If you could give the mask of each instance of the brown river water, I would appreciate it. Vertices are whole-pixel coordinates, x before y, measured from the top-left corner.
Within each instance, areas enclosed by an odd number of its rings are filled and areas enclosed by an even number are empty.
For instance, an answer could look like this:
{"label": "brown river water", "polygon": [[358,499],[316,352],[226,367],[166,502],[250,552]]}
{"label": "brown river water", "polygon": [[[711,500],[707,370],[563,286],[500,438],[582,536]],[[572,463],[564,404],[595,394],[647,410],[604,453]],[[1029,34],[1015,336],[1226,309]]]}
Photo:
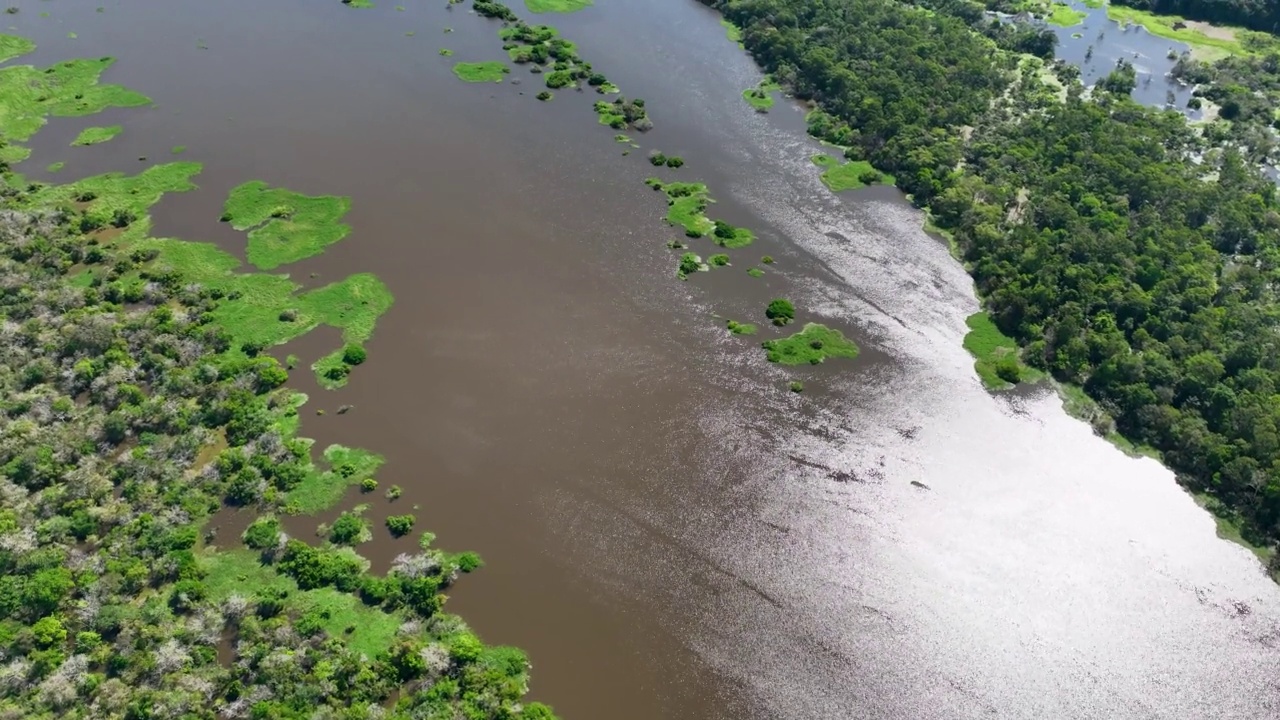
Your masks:
{"label": "brown river water", "polygon": [[[629,158],[589,109],[596,95],[561,91],[550,104],[534,100],[540,81],[516,67],[521,84],[463,85],[451,75],[451,61],[503,59],[495,25],[445,1],[381,0],[373,11],[313,0],[22,1],[7,23],[40,44],[30,63],[113,54],[120,61],[104,77],[151,95],[156,106],[50,122],[22,170],[37,179],[63,180],[165,160],[174,144],[205,166],[198,191],[166,198],[156,210],[155,232],[243,250],[244,236],[216,222],[228,189],[251,178],[309,193],[352,195],[351,236],[325,253],[288,269],[309,285],[365,270],[379,274],[397,297],[369,345],[370,359],[340,392],[319,391],[305,372],[293,373],[312,401],[304,409],[304,435],[369,448],[389,458],[380,482],[406,488],[397,505],[374,501],[374,521],[411,507],[442,548],[479,550],[488,566],[458,583],[448,604],[491,642],[524,647],[534,663],[532,693],[570,719],[872,718],[1274,718],[1280,715],[1280,593],[1247,550],[1216,538],[1214,523],[1154,460],[1130,458],[1094,435],[1043,388],[993,396],[982,389],[961,346],[965,317],[978,309],[968,275],[891,188],[833,196],[820,184],[799,109],[785,102],[758,116],[739,97],[759,76],[750,59],[725,37],[717,16],[691,0],[604,0],[578,14],[546,18],[629,95],[645,98],[656,126]],[[687,166],[666,176],[709,183],[718,217],[755,229],[761,238],[728,267],[678,282],[661,197],[643,186],[650,148],[684,156]],[[778,294],[860,342],[862,357],[789,372],[767,365],[758,346],[764,303]],[[125,133],[100,147],[68,147],[83,126],[123,123]],[[309,362],[333,346],[337,334],[317,332],[284,349]],[[380,569],[412,542],[381,539],[360,548]],[[761,323],[759,338],[729,338],[716,315]],[[763,253],[779,260],[761,280],[744,272]],[[301,535],[332,515],[295,521]],[[792,376],[806,381],[802,396],[785,391]],[[54,177],[40,169],[58,159],[68,166]]]}

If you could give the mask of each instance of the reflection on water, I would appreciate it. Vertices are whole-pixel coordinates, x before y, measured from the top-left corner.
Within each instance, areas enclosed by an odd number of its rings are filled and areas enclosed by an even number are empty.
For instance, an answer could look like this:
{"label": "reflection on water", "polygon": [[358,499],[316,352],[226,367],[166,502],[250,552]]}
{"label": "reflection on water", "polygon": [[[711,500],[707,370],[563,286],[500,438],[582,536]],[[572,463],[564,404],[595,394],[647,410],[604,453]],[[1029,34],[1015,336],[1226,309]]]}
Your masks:
{"label": "reflection on water", "polygon": [[[644,97],[657,126],[629,158],[594,119],[591,94],[559,93],[551,104],[534,101],[532,75],[519,86],[458,84],[438,48],[466,61],[502,58],[495,25],[458,10],[411,3],[356,12],[337,3],[174,0],[159,14],[147,2],[57,2],[47,19],[23,12],[11,20],[41,44],[39,63],[75,54],[121,58],[106,76],[152,95],[158,107],[104,118],[56,120],[41,134],[29,170],[66,158],[65,178],[110,169],[129,170],[181,143],[206,167],[198,191],[163,201],[156,232],[219,242],[239,252],[244,239],[215,222],[228,189],[250,178],[307,192],[352,194],[351,237],[289,271],[314,283],[357,267],[379,273],[397,295],[349,386],[334,394],[313,390],[302,429],[322,446],[339,440],[387,455],[383,485],[399,484],[440,547],[478,549],[489,565],[458,583],[450,603],[490,641],[526,647],[534,663],[534,697],[554,704],[566,718],[1171,718],[1275,718],[1280,659],[1280,594],[1245,550],[1215,538],[1213,523],[1154,461],[1129,459],[1066,415],[1046,390],[994,396],[982,390],[960,341],[976,303],[966,271],[920,229],[923,218],[886,187],[835,197],[820,183],[799,108],[783,101],[768,115],[755,114],[739,94],[760,79],[750,59],[726,39],[715,15],[691,0],[611,0],[554,21],[586,58],[633,97]],[[728,268],[678,282],[661,198],[643,187],[645,151],[656,148],[686,158],[678,177],[708,182],[724,219],[755,229],[760,239]],[[785,371],[768,365],[750,339],[727,337],[721,318],[752,319],[777,295],[854,336],[866,351],[856,362]],[[1168,44],[1108,25],[1105,52],[1089,19],[1097,76],[1133,47],[1161,74]],[[101,147],[66,148],[80,127],[121,121],[126,133]],[[412,543],[382,540],[360,548],[380,567]],[[743,270],[764,253],[779,261],[757,280]],[[350,414],[313,416],[310,410],[353,404]],[[785,391],[796,374],[807,384],[802,396]]]}

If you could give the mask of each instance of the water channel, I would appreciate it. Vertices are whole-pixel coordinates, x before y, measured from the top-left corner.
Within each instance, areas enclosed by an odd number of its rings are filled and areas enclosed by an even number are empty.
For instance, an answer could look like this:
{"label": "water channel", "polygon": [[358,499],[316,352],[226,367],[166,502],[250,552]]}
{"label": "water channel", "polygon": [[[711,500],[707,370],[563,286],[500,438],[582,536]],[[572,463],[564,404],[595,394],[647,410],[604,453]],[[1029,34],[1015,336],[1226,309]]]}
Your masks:
{"label": "water channel", "polygon": [[[922,216],[887,187],[834,196],[819,181],[800,110],[786,102],[757,115],[739,95],[760,78],[751,60],[726,37],[716,15],[691,0],[601,0],[583,13],[547,18],[629,96],[645,98],[656,126],[629,157],[589,109],[595,95],[560,92],[550,104],[535,101],[539,78],[514,69],[520,84],[466,85],[453,78],[451,61],[503,59],[496,25],[442,1],[352,10],[335,1],[170,0],[163,8],[122,0],[28,2],[9,22],[40,45],[25,63],[113,54],[120,60],[104,77],[151,95],[156,107],[50,122],[21,171],[50,181],[145,167],[179,144],[205,166],[198,191],[166,198],[157,209],[155,232],[243,250],[243,236],[216,222],[228,189],[248,179],[353,198],[350,238],[288,271],[310,285],[357,271],[377,272],[397,296],[369,346],[370,360],[341,391],[326,393],[295,372],[310,397],[302,432],[319,440],[366,447],[388,456],[382,483],[397,483],[441,547],[479,550],[488,566],[458,583],[449,604],[490,642],[523,646],[533,661],[533,694],[570,719],[869,718],[1274,718],[1280,707],[1280,593],[1247,550],[1216,538],[1214,523],[1154,460],[1129,458],[1068,416],[1048,388],[993,395],[981,388],[960,340],[977,305],[967,273],[922,227]],[[649,148],[682,155],[688,164],[670,177],[708,182],[720,217],[760,235],[728,268],[677,281],[662,197],[644,187]],[[720,317],[759,321],[764,303],[781,294],[796,300],[801,320],[820,319],[857,339],[865,352],[856,360],[785,372],[766,363],[756,340],[728,337]],[[121,122],[126,132],[103,146],[68,148],[80,128]],[[308,363],[337,341],[320,332],[287,349]],[[382,540],[360,548],[379,568],[412,543]],[[762,279],[744,273],[763,254],[778,259]],[[58,159],[68,164],[56,177],[38,169]],[[805,380],[805,394],[786,392],[791,376]],[[324,518],[305,518],[291,529],[302,534]]]}

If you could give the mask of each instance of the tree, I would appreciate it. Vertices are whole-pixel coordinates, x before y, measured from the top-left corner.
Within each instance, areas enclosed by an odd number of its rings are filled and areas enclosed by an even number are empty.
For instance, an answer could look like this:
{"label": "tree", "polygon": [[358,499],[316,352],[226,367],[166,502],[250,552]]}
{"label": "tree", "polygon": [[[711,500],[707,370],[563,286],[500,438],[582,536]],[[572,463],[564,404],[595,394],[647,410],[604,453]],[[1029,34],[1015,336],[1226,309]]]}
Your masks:
{"label": "tree", "polygon": [[409,533],[417,519],[411,514],[389,516],[386,520],[386,526],[393,536],[397,537],[401,537]]}
{"label": "tree", "polygon": [[767,307],[765,312],[766,316],[776,325],[786,325],[795,319],[795,309],[793,305],[789,300],[779,298],[771,301]]}

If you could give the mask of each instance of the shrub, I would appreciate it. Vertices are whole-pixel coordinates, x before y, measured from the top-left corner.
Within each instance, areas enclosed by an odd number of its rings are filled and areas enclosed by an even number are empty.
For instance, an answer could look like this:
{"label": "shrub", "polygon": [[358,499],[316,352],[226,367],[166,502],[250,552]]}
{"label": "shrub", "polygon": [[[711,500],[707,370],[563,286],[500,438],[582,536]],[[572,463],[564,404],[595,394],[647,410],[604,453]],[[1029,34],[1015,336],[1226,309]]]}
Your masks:
{"label": "shrub", "polygon": [[378,485],[377,480],[373,478],[366,478],[361,481],[361,491],[367,493],[376,490]]}
{"label": "shrub", "polygon": [[367,351],[360,345],[350,344],[344,347],[342,359],[345,364],[354,366],[362,364],[367,358]]}
{"label": "shrub", "polygon": [[875,184],[881,181],[883,177],[881,173],[874,169],[870,169],[860,173],[858,180],[865,185],[870,185]]}
{"label": "shrub", "polygon": [[567,86],[573,82],[573,76],[568,70],[556,70],[546,75],[545,82],[547,87],[553,89],[558,89]]}
{"label": "shrub", "polygon": [[359,541],[366,528],[366,524],[359,516],[345,512],[332,525],[329,532],[329,540],[337,544],[352,545]]}
{"label": "shrub", "polygon": [[459,572],[467,573],[471,572],[483,566],[483,561],[477,553],[468,551],[458,554],[455,558]]}
{"label": "shrub", "polygon": [[663,166],[667,161],[667,157],[661,152],[656,150],[649,153],[649,159],[650,163],[655,166]]}
{"label": "shrub", "polygon": [[417,519],[411,514],[389,516],[386,520],[386,526],[393,536],[397,537],[401,537],[409,533]]}
{"label": "shrub", "polygon": [[666,158],[666,166],[670,168],[678,168],[683,166],[684,162],[682,158],[677,156],[670,156]]}
{"label": "shrub", "polygon": [[597,87],[602,86],[607,83],[607,79],[602,73],[592,73],[588,78],[588,83],[590,86]]}
{"label": "shrub", "polygon": [[686,275],[698,272],[701,268],[701,263],[699,258],[695,253],[687,252],[682,255],[679,265],[679,272]]}
{"label": "shrub", "polygon": [[249,525],[242,535],[244,542],[250,549],[263,550],[275,547],[278,543],[281,529],[279,521],[274,518],[259,518]]}
{"label": "shrub", "polygon": [[778,298],[770,302],[766,309],[765,314],[774,324],[779,326],[787,324],[793,320],[795,316],[795,309],[793,305],[789,300]]}
{"label": "shrub", "polygon": [[398,485],[393,485],[386,491],[386,497],[390,500],[395,500],[402,496],[402,488]]}
{"label": "shrub", "polygon": [[764,264],[774,264],[774,259],[770,256],[766,255],[762,257],[761,262]]}
{"label": "shrub", "polygon": [[709,257],[708,261],[710,265],[720,267],[727,266],[729,263],[729,256],[726,254],[716,254]]}
{"label": "shrub", "polygon": [[790,391],[794,393],[799,393],[803,391],[804,387],[802,382],[798,381],[790,381]]}
{"label": "shrub", "polygon": [[997,362],[995,368],[996,375],[1006,382],[1013,384],[1017,384],[1021,379],[1021,372],[1016,358],[1011,355],[1006,355]]}
{"label": "shrub", "polygon": [[539,92],[536,96],[537,99],[544,102],[549,100],[553,97],[552,93],[544,90],[544,91]]}

